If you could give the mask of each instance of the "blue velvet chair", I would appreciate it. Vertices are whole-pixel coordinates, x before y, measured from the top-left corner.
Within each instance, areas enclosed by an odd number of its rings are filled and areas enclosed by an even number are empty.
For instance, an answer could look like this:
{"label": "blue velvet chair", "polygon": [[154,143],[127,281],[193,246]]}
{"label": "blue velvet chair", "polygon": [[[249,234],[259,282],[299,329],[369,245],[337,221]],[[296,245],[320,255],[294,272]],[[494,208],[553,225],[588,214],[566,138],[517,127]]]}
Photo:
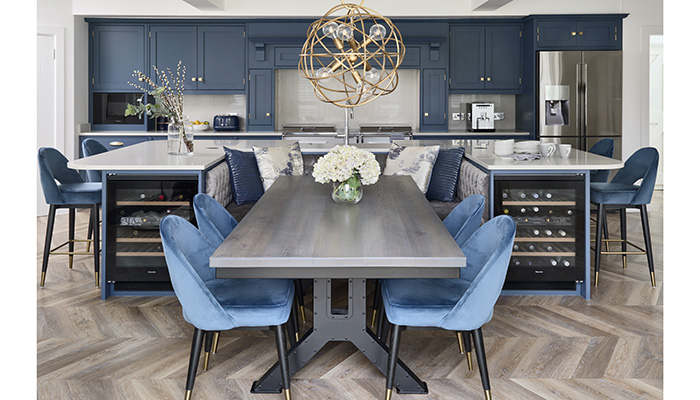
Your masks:
{"label": "blue velvet chair", "polygon": [[[485,199],[483,195],[477,194],[473,194],[462,200],[447,216],[442,222],[460,247],[464,244],[469,237],[478,229],[480,225],[485,204]],[[370,326],[374,328],[381,299],[381,281],[376,279],[372,316]],[[460,343],[460,350],[463,350]]]}
{"label": "blue velvet chair", "polygon": [[[615,144],[613,138],[604,138],[595,143],[590,149],[589,152],[590,153],[610,158],[612,158],[614,153]],[[607,182],[608,178],[609,178],[610,170],[596,170],[590,172],[590,182]]]}
{"label": "blue velvet chair", "polygon": [[[48,147],[43,147],[38,150],[38,158],[40,181],[45,200],[49,207],[48,217],[42,263],[42,269],[40,287],[44,287],[48,263],[50,255],[69,255],[69,268],[72,268],[73,255],[89,255],[90,252],[77,252],[74,248],[76,242],[88,242],[92,240],[85,240],[75,239],[75,211],[79,208],[91,208],[90,216],[91,220],[90,229],[94,234],[94,238],[99,238],[99,211],[102,195],[102,187],[101,183],[84,182],[79,173],[75,170],[68,168],[68,161],[64,155],[56,149]],[[55,221],[56,209],[69,208],[69,230],[68,241],[52,249],[51,244]],[[93,249],[95,278],[95,285],[99,287],[100,256],[99,240],[94,240],[95,245]],[[68,252],[58,251],[67,245]]]}
{"label": "blue velvet chair", "polygon": [[[84,158],[85,157],[91,156],[103,153],[108,151],[100,142],[94,139],[89,138],[82,141],[81,146]],[[102,171],[98,170],[87,170],[87,180],[90,182],[101,182],[102,178]]]}
{"label": "blue velvet chair", "polygon": [[385,399],[389,400],[391,396],[399,349],[400,333],[406,326],[421,327],[431,327],[466,333],[473,338],[483,388],[487,400],[492,399],[481,327],[492,318],[494,306],[501,292],[505,280],[517,226],[511,216],[501,215],[490,220],[480,227],[461,248],[467,258],[466,272],[458,279],[385,279],[382,286],[382,293],[385,313],[388,320],[393,326],[390,343],[390,356],[387,374]]}
{"label": "blue velvet chair", "polygon": [[[619,170],[609,183],[595,182],[590,183],[590,202],[597,206],[597,220],[595,246],[595,270],[594,285],[598,286],[601,255],[610,254],[622,254],[623,269],[627,268],[627,255],[634,254],[646,254],[652,287],[656,287],[647,206],[651,201],[656,180],[659,158],[659,153],[655,148],[647,147],[638,150],[626,160],[623,168]],[[627,241],[626,228],[626,208],[636,208],[640,211],[645,248]],[[620,216],[620,239],[603,239],[603,227],[607,225],[606,209],[618,209]],[[621,243],[621,252],[603,251],[601,247],[602,242],[617,242]],[[630,245],[640,251],[627,251],[627,245]],[[635,183],[641,179],[640,184]]]}
{"label": "blue velvet chair", "polygon": [[217,279],[213,268],[209,268],[209,258],[216,248],[199,230],[186,220],[178,216],[168,215],[161,220],[160,231],[167,266],[175,293],[182,307],[184,319],[195,327],[194,331],[187,377],[185,399],[189,400],[191,397],[203,341],[206,334],[206,346],[210,348],[212,332],[244,327],[254,327],[269,326],[274,327],[285,398],[290,400],[290,374],[286,352],[285,333],[282,326],[289,318],[294,292],[293,281],[285,279]]}
{"label": "blue velvet chair", "polygon": [[[218,247],[233,230],[239,224],[236,220],[219,202],[209,195],[204,193],[197,193],[193,199],[193,206],[198,227],[207,239],[214,247]],[[292,327],[290,333],[290,341],[293,336],[297,341],[299,338],[299,326],[296,308],[292,309]],[[302,313],[303,313],[303,293],[300,280],[295,280],[295,288],[297,302]],[[217,349],[219,333],[215,331],[213,340],[214,340],[213,354],[215,354]]]}

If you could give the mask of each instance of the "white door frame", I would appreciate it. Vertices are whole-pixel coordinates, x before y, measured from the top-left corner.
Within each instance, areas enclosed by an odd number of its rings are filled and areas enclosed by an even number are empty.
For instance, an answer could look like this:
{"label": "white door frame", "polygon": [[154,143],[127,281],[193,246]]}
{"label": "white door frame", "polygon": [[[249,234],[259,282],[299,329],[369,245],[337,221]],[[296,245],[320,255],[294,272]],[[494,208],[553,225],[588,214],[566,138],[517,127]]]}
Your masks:
{"label": "white door frame", "polygon": [[640,98],[641,104],[640,109],[641,147],[649,146],[650,142],[650,132],[649,128],[650,118],[650,114],[649,110],[650,104],[649,92],[650,72],[649,64],[650,50],[650,39],[652,35],[663,35],[663,25],[646,25],[641,27],[641,57],[640,64],[642,68],[641,75],[641,94]]}
{"label": "white door frame", "polygon": [[[65,132],[65,32],[63,27],[49,26],[37,26],[37,36],[47,36],[53,38],[55,51],[54,74],[54,97],[53,101],[54,111],[54,136],[52,146],[65,154],[66,141]],[[44,202],[43,193],[37,193],[37,202]],[[38,178],[38,170],[36,175]]]}

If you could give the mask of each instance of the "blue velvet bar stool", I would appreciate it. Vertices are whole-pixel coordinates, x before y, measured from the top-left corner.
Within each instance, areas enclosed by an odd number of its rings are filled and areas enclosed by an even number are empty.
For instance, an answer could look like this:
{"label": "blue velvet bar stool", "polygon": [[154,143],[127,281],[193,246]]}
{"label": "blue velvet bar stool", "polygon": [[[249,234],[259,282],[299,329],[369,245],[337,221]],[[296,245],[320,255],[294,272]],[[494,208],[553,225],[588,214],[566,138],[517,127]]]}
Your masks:
{"label": "blue velvet bar stool", "polygon": [[[613,157],[615,146],[615,141],[611,138],[605,138],[598,141],[589,149],[589,153],[611,158]],[[590,182],[607,182],[610,174],[610,170],[590,170]],[[609,237],[607,225],[603,225],[603,234],[606,239]],[[592,226],[598,223],[591,215]],[[609,250],[608,242],[605,242],[606,246],[606,250]]]}
{"label": "blue velvet bar stool", "polygon": [[467,267],[459,279],[383,279],[382,292],[385,313],[389,322],[393,325],[390,342],[390,353],[386,377],[385,400],[390,400],[393,386],[399,349],[400,332],[408,326],[436,328],[465,333],[473,338],[483,389],[487,400],[492,399],[481,327],[492,319],[495,304],[503,288],[514,241],[516,225],[511,216],[500,215],[487,222],[476,231],[461,248],[467,259]]}
{"label": "blue velvet bar stool", "polygon": [[[91,208],[91,229],[95,238],[99,238],[99,212],[102,196],[102,187],[101,183],[84,182],[79,173],[75,170],[68,168],[68,161],[64,155],[56,149],[48,147],[43,147],[38,150],[38,159],[40,180],[46,203],[49,205],[49,209],[42,263],[40,286],[44,287],[46,274],[50,255],[69,255],[69,268],[72,268],[73,255],[90,255],[90,252],[77,252],[74,248],[75,242],[89,242],[89,240],[75,239],[75,211],[79,208]],[[67,208],[69,212],[69,234],[68,241],[52,249],[51,245],[55,221],[56,209]],[[94,257],[95,285],[99,288],[100,255],[99,240],[94,240],[93,253]],[[67,245],[68,251],[58,251]]]}
{"label": "blue velvet bar stool", "polygon": [[[460,247],[464,244],[469,237],[473,234],[480,225],[485,204],[485,196],[478,194],[473,194],[462,200],[447,216],[442,222]],[[381,281],[376,279],[372,316],[370,326],[375,328],[375,325],[381,300]],[[464,352],[461,338],[460,341],[460,352]]]}
{"label": "blue velvet bar stool", "polygon": [[[212,245],[218,247],[233,230],[239,224],[236,220],[219,202],[209,195],[205,193],[197,193],[193,199],[193,206],[198,228]],[[299,328],[297,311],[295,307],[292,312],[292,326],[290,329],[290,342],[292,337],[297,340],[299,339]],[[301,284],[299,280],[295,280],[295,284],[297,296],[297,302],[302,305],[298,308],[303,308],[303,295],[299,296]],[[215,332],[213,336],[213,349],[212,354],[215,354],[218,347],[219,332]],[[209,354],[207,350],[205,357]],[[298,297],[302,297],[301,301]]]}
{"label": "blue velvet bar stool", "polygon": [[[88,138],[82,141],[81,146],[82,152],[84,157],[90,156],[103,153],[108,151],[100,142],[92,138]],[[98,170],[87,170],[86,173],[88,182],[102,182],[102,171]],[[88,234],[87,239],[90,240],[91,238],[92,226],[92,218],[90,218],[88,230]],[[89,251],[91,241],[88,243],[87,251]]]}
{"label": "blue velvet bar stool", "polygon": [[[623,269],[627,267],[627,255],[634,254],[646,255],[649,269],[652,287],[656,286],[650,233],[647,206],[651,201],[656,180],[659,158],[659,153],[655,148],[647,147],[638,150],[626,160],[623,168],[619,170],[609,183],[593,182],[590,186],[590,202],[597,206],[597,221],[595,245],[595,272],[594,285],[598,286],[601,255],[611,254],[622,255]],[[626,208],[636,208],[640,210],[645,247],[644,248],[628,241],[626,235]],[[607,224],[606,209],[618,209],[620,216],[620,239],[603,239],[603,226]],[[604,242],[621,242],[621,251],[603,251],[600,245]],[[629,245],[640,251],[627,251],[627,245]],[[641,179],[640,184],[635,183]]]}
{"label": "blue velvet bar stool", "polygon": [[211,333],[243,327],[253,327],[270,326],[275,332],[277,350],[282,378],[283,391],[286,400],[291,399],[290,386],[290,372],[286,353],[285,332],[282,326],[289,318],[294,296],[293,281],[286,279],[217,279],[213,268],[209,268],[209,258],[216,248],[199,230],[186,220],[178,216],[168,215],[161,220],[160,233],[167,265],[174,291],[182,307],[184,319],[194,327],[186,385],[185,400],[191,399],[203,341],[206,334],[206,345],[211,346]]}

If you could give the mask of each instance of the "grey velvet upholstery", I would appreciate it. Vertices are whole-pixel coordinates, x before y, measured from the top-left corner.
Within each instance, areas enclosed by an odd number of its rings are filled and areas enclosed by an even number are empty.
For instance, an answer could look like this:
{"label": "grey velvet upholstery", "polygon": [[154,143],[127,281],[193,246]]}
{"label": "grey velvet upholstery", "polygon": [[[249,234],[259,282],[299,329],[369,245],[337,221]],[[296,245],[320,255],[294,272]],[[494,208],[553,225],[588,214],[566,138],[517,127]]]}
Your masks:
{"label": "grey velvet upholstery", "polygon": [[[108,151],[100,142],[96,140],[91,138],[86,138],[81,144],[83,155],[85,157],[103,153]],[[87,170],[87,178],[89,182],[101,182],[102,175],[102,171],[98,170]]]}

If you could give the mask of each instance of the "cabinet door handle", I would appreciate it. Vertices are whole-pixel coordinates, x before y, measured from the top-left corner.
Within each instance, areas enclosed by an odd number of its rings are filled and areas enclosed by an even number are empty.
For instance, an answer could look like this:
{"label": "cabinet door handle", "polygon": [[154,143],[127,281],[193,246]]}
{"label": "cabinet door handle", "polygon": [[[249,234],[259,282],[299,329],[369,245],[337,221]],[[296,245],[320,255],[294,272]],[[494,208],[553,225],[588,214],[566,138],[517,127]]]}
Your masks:
{"label": "cabinet door handle", "polygon": [[425,117],[428,117],[429,115],[428,111],[427,113],[426,111],[424,114]]}
{"label": "cabinet door handle", "polygon": [[489,81],[490,83],[491,79],[490,76],[489,78],[488,76],[487,81]]}
{"label": "cabinet door handle", "polygon": [[108,144],[111,146],[124,146],[124,143],[119,141],[113,141]]}
{"label": "cabinet door handle", "polygon": [[270,113],[268,112],[264,115],[266,115],[266,117],[270,117]]}
{"label": "cabinet door handle", "polygon": [[481,81],[483,82],[484,81],[484,77],[481,77],[480,80]]}
{"label": "cabinet door handle", "polygon": [[580,37],[581,36],[584,34],[584,33],[582,31],[578,33]]}
{"label": "cabinet door handle", "polygon": [[201,78],[200,76],[198,79],[199,82],[202,82],[203,80],[202,76]]}
{"label": "cabinet door handle", "polygon": [[196,82],[196,78],[194,77],[193,77],[190,79],[194,82]]}
{"label": "cabinet door handle", "polygon": [[577,33],[575,32],[571,32],[572,37],[573,36],[576,36]]}

